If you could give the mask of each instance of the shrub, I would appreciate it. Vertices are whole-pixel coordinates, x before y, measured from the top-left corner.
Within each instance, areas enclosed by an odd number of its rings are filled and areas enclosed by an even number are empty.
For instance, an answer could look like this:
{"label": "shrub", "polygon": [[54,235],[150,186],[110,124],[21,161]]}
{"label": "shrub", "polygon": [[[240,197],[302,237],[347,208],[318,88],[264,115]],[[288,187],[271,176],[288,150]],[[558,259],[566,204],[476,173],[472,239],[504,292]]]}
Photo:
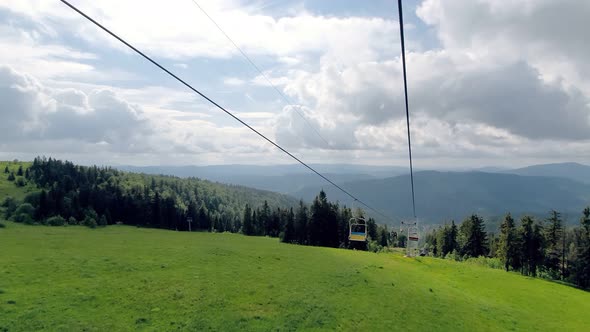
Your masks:
{"label": "shrub", "polygon": [[97,227],[97,223],[95,219],[91,217],[87,216],[83,221],[83,225],[91,228],[95,228]]}
{"label": "shrub", "polygon": [[22,216],[28,216],[31,220],[33,217],[33,215],[35,211],[35,208],[29,203],[24,203],[17,207],[13,214],[13,218],[15,222],[25,222],[23,218],[25,218]]}
{"label": "shrub", "polygon": [[11,172],[8,176],[7,180],[9,181],[13,181],[15,180],[15,176],[14,173]]}
{"label": "shrub", "polygon": [[35,224],[35,220],[29,215],[25,213],[17,214],[15,213],[12,218],[13,220],[13,221],[21,223],[30,225]]}
{"label": "shrub", "polygon": [[95,220],[95,221],[99,219],[99,217],[95,210],[93,208],[89,208],[84,211],[84,214],[85,218],[91,218]]}
{"label": "shrub", "polygon": [[78,225],[78,221],[73,217],[70,217],[68,220],[68,224],[71,225]]}
{"label": "shrub", "polygon": [[23,177],[18,177],[15,182],[15,184],[19,187],[24,187],[27,183],[24,179]]}
{"label": "shrub", "polygon": [[9,219],[13,214],[17,208],[18,207],[17,202],[13,197],[9,196],[5,198],[0,206],[4,207],[4,215],[5,219]]}
{"label": "shrub", "polygon": [[0,228],[5,228],[6,226],[2,223],[0,223]]}
{"label": "shrub", "polygon": [[445,259],[459,261],[463,260],[462,259],[462,257],[458,254],[456,250],[451,251],[453,252],[447,254],[444,258]]}
{"label": "shrub", "polygon": [[63,226],[66,224],[66,220],[62,217],[59,214],[58,216],[54,216],[49,218],[46,220],[46,224],[50,226]]}
{"label": "shrub", "polygon": [[32,204],[34,206],[39,206],[40,204],[40,198],[41,192],[39,191],[35,191],[26,195],[24,199],[24,202]]}
{"label": "shrub", "polygon": [[9,196],[8,196],[4,198],[4,199],[0,205],[2,207],[8,207],[11,203],[15,201],[13,197]]}
{"label": "shrub", "polygon": [[377,241],[369,241],[367,244],[367,250],[371,252],[379,252],[384,248],[380,245],[379,245]]}

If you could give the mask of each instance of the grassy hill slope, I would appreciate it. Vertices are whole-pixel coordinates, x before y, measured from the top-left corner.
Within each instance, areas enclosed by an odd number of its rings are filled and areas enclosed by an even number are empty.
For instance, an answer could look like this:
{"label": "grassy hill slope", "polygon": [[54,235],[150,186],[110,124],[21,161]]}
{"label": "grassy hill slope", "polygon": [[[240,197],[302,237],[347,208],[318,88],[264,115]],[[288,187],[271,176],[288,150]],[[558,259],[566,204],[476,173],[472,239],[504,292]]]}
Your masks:
{"label": "grassy hill slope", "polygon": [[188,233],[118,226],[103,228],[26,226],[9,222],[0,232],[0,331],[64,330],[87,331],[120,330],[237,330],[241,329],[284,330],[307,329],[343,330],[392,330],[399,327],[410,331],[429,330],[478,331],[507,330],[584,331],[590,324],[590,294],[567,286],[482,267],[428,258],[410,259],[394,254],[377,254],[344,250],[281,244],[276,239],[252,237],[222,233]]}
{"label": "grassy hill slope", "polygon": [[18,162],[0,161],[0,203],[5,197],[10,196],[16,199],[21,200],[30,192],[36,190],[34,184],[30,183],[22,187],[19,187],[15,185],[14,181],[7,181],[8,174],[4,173],[5,168],[8,166],[9,171],[16,173],[20,165],[24,169],[28,168],[32,164],[29,162]]}

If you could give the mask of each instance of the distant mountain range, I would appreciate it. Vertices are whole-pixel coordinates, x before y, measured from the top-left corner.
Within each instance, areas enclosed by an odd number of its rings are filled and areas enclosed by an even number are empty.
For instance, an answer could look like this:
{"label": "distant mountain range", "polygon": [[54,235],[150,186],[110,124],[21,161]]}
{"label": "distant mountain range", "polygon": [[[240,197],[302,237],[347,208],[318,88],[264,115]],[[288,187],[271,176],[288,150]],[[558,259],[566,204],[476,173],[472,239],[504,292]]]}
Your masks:
{"label": "distant mountain range", "polygon": [[[517,215],[525,213],[544,215],[552,208],[577,217],[585,206],[590,205],[590,166],[574,163],[562,163],[530,166],[516,169],[504,169],[493,167],[480,168],[476,171],[449,172],[421,171],[415,173],[415,178],[417,213],[420,219],[427,223],[438,223],[451,219],[460,220],[472,213],[478,213],[488,217],[497,217],[507,212]],[[130,166],[116,167],[123,170],[153,174],[166,174],[184,177],[192,176],[219,182],[246,186],[283,193],[309,201],[323,188],[331,199],[350,205],[350,199],[317,176],[299,165],[277,165],[267,166],[245,165],[223,165],[218,166],[162,166],[138,167]],[[376,208],[398,219],[412,217],[408,169],[404,167],[339,164],[315,164],[314,167],[336,183]]]}
{"label": "distant mountain range", "polygon": [[[306,187],[315,185],[325,181],[301,165],[289,164],[287,165],[273,165],[269,166],[247,165],[188,166],[148,166],[144,167],[132,166],[117,166],[118,169],[149,174],[160,174],[173,175],[181,177],[197,177],[218,182],[240,185],[287,194],[296,192]],[[404,167],[342,164],[312,164],[311,166],[338,184],[353,181],[391,177],[408,173],[408,169]]]}
{"label": "distant mountain range", "polygon": [[[517,216],[523,214],[546,215],[551,208],[578,217],[584,207],[590,205],[590,184],[583,183],[563,178],[553,177],[523,176],[512,174],[473,172],[446,172],[424,171],[415,173],[416,206],[418,217],[427,223],[439,223],[453,219],[461,220],[472,213],[477,213],[486,217],[495,217],[510,212]],[[408,175],[382,179],[364,180],[346,183],[343,187],[374,207],[399,220],[412,217],[412,208],[410,190],[410,180]],[[320,189],[324,189],[331,200],[338,200],[350,205],[351,201],[346,195],[330,186],[320,185],[306,188],[292,195],[308,200],[312,199]]]}
{"label": "distant mountain range", "polygon": [[500,172],[507,173],[528,176],[540,176],[561,177],[590,184],[590,166],[577,163],[559,163],[555,164],[535,165],[512,170],[504,170]]}

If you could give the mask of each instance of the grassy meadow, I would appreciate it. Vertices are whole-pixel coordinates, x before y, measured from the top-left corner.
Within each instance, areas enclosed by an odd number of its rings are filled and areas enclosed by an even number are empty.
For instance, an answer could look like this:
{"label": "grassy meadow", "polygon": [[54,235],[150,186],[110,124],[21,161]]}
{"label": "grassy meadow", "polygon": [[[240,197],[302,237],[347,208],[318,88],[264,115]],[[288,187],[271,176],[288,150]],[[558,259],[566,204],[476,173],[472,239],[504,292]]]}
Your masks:
{"label": "grassy meadow", "polygon": [[20,201],[26,196],[29,192],[37,190],[34,184],[27,183],[24,187],[19,187],[15,185],[14,181],[7,181],[8,174],[4,173],[7,166],[9,171],[14,173],[16,176],[19,166],[22,166],[24,171],[32,164],[29,162],[22,162],[0,161],[0,202],[2,202],[5,197],[10,196]]}
{"label": "grassy meadow", "polygon": [[0,229],[0,331],[78,331],[133,330],[156,331],[181,330],[345,330],[474,331],[587,331],[590,324],[590,293],[559,284],[483,267],[430,258],[407,259],[400,254],[383,254],[283,244],[276,239],[221,233],[188,233],[121,226],[91,229],[80,226],[57,227],[33,226],[4,222],[6,227]]}

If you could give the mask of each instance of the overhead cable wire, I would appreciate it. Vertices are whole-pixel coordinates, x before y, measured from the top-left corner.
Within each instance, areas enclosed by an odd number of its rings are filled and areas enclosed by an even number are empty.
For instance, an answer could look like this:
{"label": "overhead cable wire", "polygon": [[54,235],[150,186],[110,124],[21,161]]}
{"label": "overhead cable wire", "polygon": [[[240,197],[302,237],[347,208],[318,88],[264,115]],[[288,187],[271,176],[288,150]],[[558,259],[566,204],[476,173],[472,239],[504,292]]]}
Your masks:
{"label": "overhead cable wire", "polygon": [[60,0],[60,1],[85,18],[129,48],[175,79],[194,92],[219,109],[255,133],[260,137],[277,148],[336,188],[354,200],[358,202],[370,210],[384,218],[393,221],[392,219],[378,210],[370,206],[319,172],[279,145],[226,109],[182,79],[141,51],[98,22],[75,6],[64,0]]}
{"label": "overhead cable wire", "polygon": [[403,78],[404,86],[405,104],[406,118],[407,128],[408,146],[409,160],[410,170],[411,190],[412,200],[413,214],[415,220],[416,218],[415,190],[414,189],[413,167],[412,160],[411,138],[410,129],[410,119],[408,101],[408,93],[406,73],[405,45],[404,40],[403,12],[402,7],[402,0],[398,0],[399,20],[400,31],[401,45],[401,50],[403,70]]}
{"label": "overhead cable wire", "polygon": [[[297,105],[293,101],[284,94],[281,90],[276,87],[268,77],[253,61],[221,27],[205,10],[196,0],[191,0],[200,10],[217,28],[230,42],[241,54],[247,61],[266,81],[277,93],[283,100],[287,105]],[[310,129],[312,129],[319,138],[325,143],[328,148],[332,148],[331,144],[320,134],[319,130],[314,127],[296,107],[291,108],[303,119]]]}

